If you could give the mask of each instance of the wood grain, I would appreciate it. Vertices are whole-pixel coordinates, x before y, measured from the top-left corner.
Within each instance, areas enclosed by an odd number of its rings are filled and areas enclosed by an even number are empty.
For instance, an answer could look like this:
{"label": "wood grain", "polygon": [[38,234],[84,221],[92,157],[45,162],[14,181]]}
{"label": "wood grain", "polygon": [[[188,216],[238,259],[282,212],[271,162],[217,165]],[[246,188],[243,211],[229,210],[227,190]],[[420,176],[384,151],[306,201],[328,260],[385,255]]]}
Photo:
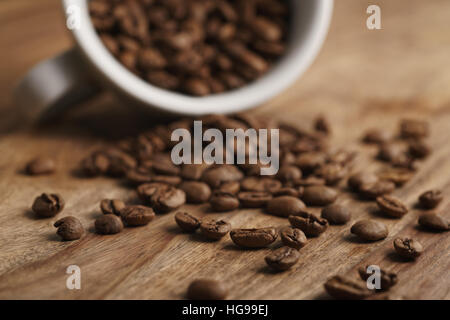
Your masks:
{"label": "wood grain", "polygon": [[[270,273],[263,260],[269,249],[244,251],[237,249],[228,237],[216,243],[205,242],[197,236],[178,233],[172,214],[159,216],[148,226],[130,229],[113,236],[98,236],[92,232],[93,221],[99,214],[99,201],[107,196],[133,200],[134,193],[115,180],[104,178],[85,180],[76,175],[77,162],[102,141],[131,134],[148,125],[149,119],[128,110],[107,94],[72,111],[61,122],[38,128],[8,129],[21,127],[7,118],[15,112],[11,94],[15,84],[32,65],[72,46],[64,27],[58,0],[27,1],[23,0],[2,0],[0,4],[0,41],[4,50],[0,50],[0,63],[2,67],[0,106],[3,128],[0,140],[0,209],[0,299],[182,299],[191,279],[204,276],[229,280],[231,299],[319,299],[327,297],[323,289],[323,282],[329,277],[340,272],[355,274],[357,267],[371,263],[398,272],[400,281],[392,290],[393,295],[424,299],[450,299],[450,233],[426,233],[416,227],[419,211],[414,209],[401,220],[387,219],[378,215],[372,202],[361,202],[344,192],[338,201],[350,205],[355,209],[354,220],[367,217],[385,222],[391,232],[386,240],[370,244],[359,243],[349,236],[350,225],[330,228],[323,236],[311,240],[301,251],[301,261],[291,270],[281,274]],[[434,154],[423,163],[415,179],[394,193],[413,208],[419,194],[429,188],[442,188],[447,197],[438,210],[449,219],[450,200],[450,66],[448,62],[450,51],[450,22],[448,15],[450,4],[447,0],[420,0],[376,1],[382,8],[383,30],[369,32],[365,27],[365,11],[370,1],[348,0],[337,2],[330,33],[323,50],[311,69],[291,88],[272,101],[257,109],[258,113],[274,116],[300,127],[308,127],[318,113],[328,113],[333,125],[333,146],[353,147],[362,151],[358,163],[359,168],[376,169],[380,165],[373,161],[375,149],[359,145],[358,139],[367,127],[380,127],[396,132],[398,119],[406,116],[424,118],[432,123],[431,143]],[[35,219],[29,210],[34,197],[45,191],[62,193],[68,205],[59,216],[76,215],[86,227],[86,237],[76,242],[61,242],[56,236],[53,224],[57,217],[45,220]],[[253,210],[247,210],[225,214],[212,214],[203,206],[191,210],[200,216],[224,217],[235,227],[284,226],[288,221]],[[416,237],[425,247],[425,253],[415,263],[399,261],[393,253],[392,239],[400,235]],[[58,162],[58,173],[47,177],[32,178],[22,174],[23,165],[32,157],[41,154],[52,154]],[[82,290],[66,290],[66,267],[73,264],[80,266],[82,274]]]}

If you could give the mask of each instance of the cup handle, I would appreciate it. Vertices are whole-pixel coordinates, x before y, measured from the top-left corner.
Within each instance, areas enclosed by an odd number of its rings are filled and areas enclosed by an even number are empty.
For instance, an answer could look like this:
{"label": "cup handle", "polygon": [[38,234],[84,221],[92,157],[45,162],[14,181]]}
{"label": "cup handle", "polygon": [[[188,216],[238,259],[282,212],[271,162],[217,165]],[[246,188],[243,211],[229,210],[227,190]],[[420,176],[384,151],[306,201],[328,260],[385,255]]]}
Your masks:
{"label": "cup handle", "polygon": [[75,48],[60,55],[48,60],[42,62],[37,65],[24,77],[16,88],[15,95],[16,106],[20,108],[21,114],[29,119],[45,121],[59,115],[65,110],[70,107],[88,99],[100,91],[100,89],[95,83],[91,77],[88,69],[80,54]]}

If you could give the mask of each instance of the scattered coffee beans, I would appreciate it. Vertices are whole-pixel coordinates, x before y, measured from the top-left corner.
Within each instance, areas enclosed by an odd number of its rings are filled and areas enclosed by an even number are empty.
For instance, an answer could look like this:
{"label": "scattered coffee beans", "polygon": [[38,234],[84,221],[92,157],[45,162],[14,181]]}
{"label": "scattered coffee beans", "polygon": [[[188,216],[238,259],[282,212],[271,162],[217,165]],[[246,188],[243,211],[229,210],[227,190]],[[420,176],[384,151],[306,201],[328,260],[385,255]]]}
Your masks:
{"label": "scattered coffee beans", "polygon": [[95,222],[95,228],[97,233],[105,235],[114,234],[118,233],[122,231],[124,226],[121,219],[115,215],[111,214],[107,214],[98,218]]}
{"label": "scattered coffee beans", "polygon": [[423,208],[428,209],[432,209],[438,206],[439,203],[443,200],[443,196],[441,191],[439,190],[431,190],[425,192],[419,196],[419,203]]}
{"label": "scattered coffee beans", "polygon": [[140,205],[129,205],[124,208],[121,212],[121,216],[123,221],[125,222],[127,226],[142,226],[147,224],[154,219],[155,213],[152,208]]}
{"label": "scattered coffee beans", "polygon": [[54,223],[54,227],[58,228],[57,233],[63,240],[68,241],[76,240],[81,238],[84,233],[84,229],[80,221],[76,217],[68,216],[58,220]]}
{"label": "scattered coffee beans", "polygon": [[208,239],[213,240],[219,240],[229,233],[231,229],[231,225],[227,222],[222,220],[218,220],[210,219],[212,220],[208,220],[201,222],[200,226],[200,230],[203,235]]}
{"label": "scattered coffee beans", "polygon": [[314,237],[318,236],[325,231],[328,227],[328,222],[326,219],[320,218],[316,216],[312,213],[306,211],[302,211],[296,216],[293,215],[289,216],[289,221],[293,227],[301,229],[305,234],[306,236],[310,237]]}
{"label": "scattered coffee beans", "polygon": [[416,240],[409,238],[396,238],[393,243],[396,252],[402,257],[408,259],[414,259],[418,257],[422,254],[423,250],[423,245],[422,247],[421,243]]}
{"label": "scattered coffee beans", "polygon": [[381,222],[372,220],[360,220],[354,224],[351,228],[351,232],[357,236],[361,239],[367,241],[376,241],[381,240],[386,238],[388,234],[388,230],[385,224]]}
{"label": "scattered coffee beans", "polygon": [[306,208],[305,204],[299,199],[291,196],[283,196],[277,197],[272,199],[268,201],[267,206],[267,212],[274,215],[284,217],[288,217],[291,215],[295,215],[299,214],[302,210]]}
{"label": "scattered coffee beans", "polygon": [[186,212],[180,211],[182,212],[177,212],[175,216],[175,220],[177,224],[183,231],[188,232],[193,232],[199,228],[200,226],[200,220]]}
{"label": "scattered coffee beans", "polygon": [[297,263],[300,257],[299,251],[289,246],[285,246],[274,250],[264,258],[268,266],[277,271],[283,271],[287,270]]}
{"label": "scattered coffee beans", "polygon": [[307,205],[314,206],[324,206],[328,205],[332,203],[337,199],[338,195],[337,191],[331,188],[324,186],[309,186],[304,188],[302,199]]}
{"label": "scattered coffee beans", "polygon": [[381,211],[385,214],[391,217],[398,218],[400,218],[404,216],[408,211],[408,209],[404,203],[400,200],[399,199],[389,195],[384,195],[376,198],[376,202]]}
{"label": "scattered coffee beans", "polygon": [[46,157],[38,157],[30,161],[26,166],[26,170],[27,174],[32,175],[41,175],[50,174],[54,172],[56,167],[54,160],[50,158]]}
{"label": "scattered coffee beans", "polygon": [[321,213],[321,217],[325,219],[331,224],[337,225],[341,225],[345,224],[349,221],[350,221],[352,215],[351,212],[350,208],[347,206],[342,205],[338,204],[333,204],[324,208]]}
{"label": "scattered coffee beans", "polygon": [[419,225],[426,229],[433,231],[448,231],[449,229],[449,221],[445,218],[437,214],[433,213],[425,213],[420,216],[418,221]]}
{"label": "scattered coffee beans", "polygon": [[[384,291],[388,290],[398,282],[398,278],[396,273],[385,271],[384,269],[380,269],[380,286],[381,288],[376,290]],[[360,267],[358,270],[360,276],[362,280],[366,281],[370,278],[369,277],[373,275],[373,273],[367,271],[369,267],[369,265],[365,267]]]}
{"label": "scattered coffee beans", "polygon": [[342,299],[357,300],[366,298],[374,293],[370,290],[369,290],[365,282],[354,279],[347,277],[336,275],[328,280],[324,285],[327,292],[333,297],[337,299]]}
{"label": "scattered coffee beans", "polygon": [[219,281],[210,279],[197,279],[192,282],[189,286],[187,292],[187,298],[193,300],[221,300],[225,299],[228,294],[228,290],[227,286],[223,283]]}
{"label": "scattered coffee beans", "polygon": [[303,231],[297,228],[289,227],[285,227],[287,228],[283,228],[280,232],[280,236],[282,241],[284,245],[298,250],[305,246],[307,242],[307,239]]}
{"label": "scattered coffee beans", "polygon": [[275,228],[269,227],[271,228],[249,229],[237,229],[231,230],[230,235],[231,238],[235,244],[241,247],[248,248],[259,248],[266,247],[272,243],[276,240],[278,236],[278,232]]}
{"label": "scattered coffee beans", "polygon": [[194,181],[185,181],[178,187],[185,192],[186,196],[186,202],[189,203],[198,204],[207,202],[211,196],[211,190],[208,184],[202,182]]}
{"label": "scattered coffee beans", "polygon": [[216,191],[212,196],[210,200],[210,204],[212,209],[216,212],[225,212],[234,210],[238,208],[240,204],[238,198],[233,194],[224,192]]}
{"label": "scattered coffee beans", "polygon": [[120,200],[112,199],[113,200],[107,199],[105,199],[101,201],[100,205],[101,211],[105,214],[113,214],[119,216],[121,215],[121,210],[123,210],[126,206],[124,202]]}
{"label": "scattered coffee beans", "polygon": [[52,217],[54,216],[63,210],[65,203],[62,197],[58,194],[50,194],[44,193],[35,199],[32,208],[33,212],[39,217],[43,218]]}

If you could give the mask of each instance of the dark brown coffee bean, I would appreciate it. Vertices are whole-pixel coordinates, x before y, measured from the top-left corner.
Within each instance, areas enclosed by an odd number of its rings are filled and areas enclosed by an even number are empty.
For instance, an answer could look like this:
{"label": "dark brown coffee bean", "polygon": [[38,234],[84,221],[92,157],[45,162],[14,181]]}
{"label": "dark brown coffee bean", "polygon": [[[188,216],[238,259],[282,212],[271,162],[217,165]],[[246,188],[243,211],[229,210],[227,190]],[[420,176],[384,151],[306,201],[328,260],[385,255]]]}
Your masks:
{"label": "dark brown coffee bean", "polygon": [[356,173],[349,177],[347,184],[348,184],[349,188],[356,192],[358,192],[363,185],[366,185],[374,183],[378,181],[378,179],[376,175],[372,173],[364,171]]}
{"label": "dark brown coffee bean", "polygon": [[321,115],[315,119],[314,125],[314,129],[327,135],[331,133],[331,126],[328,120],[324,115]]}
{"label": "dark brown coffee bean", "polygon": [[388,230],[385,224],[381,222],[373,220],[360,220],[354,224],[351,228],[351,233],[354,234],[363,240],[368,241],[376,241],[384,239],[388,236]]}
{"label": "dark brown coffee bean", "polygon": [[404,203],[400,200],[399,199],[389,195],[384,195],[376,198],[376,202],[381,211],[387,215],[391,217],[398,218],[400,218],[405,215],[408,211],[408,209]]}
{"label": "dark brown coffee bean", "polygon": [[268,178],[246,177],[248,178],[244,178],[241,182],[241,189],[245,191],[265,192],[272,193],[276,192],[278,190],[282,187],[282,183],[280,181],[273,179]]}
{"label": "dark brown coffee bean", "polygon": [[325,179],[320,178],[312,176],[306,178],[297,180],[293,182],[293,185],[297,187],[320,186],[322,186],[326,184],[326,183]]}
{"label": "dark brown coffee bean", "polygon": [[194,181],[185,181],[178,187],[186,193],[186,199],[187,203],[191,203],[195,204],[204,203],[208,201],[212,194],[210,187],[206,183]]}
{"label": "dark brown coffee bean", "polygon": [[429,126],[428,122],[422,120],[416,119],[403,119],[400,123],[400,133],[401,137],[405,138],[409,138],[418,139],[426,137],[429,135]]}
{"label": "dark brown coffee bean", "polygon": [[419,203],[423,208],[428,209],[433,209],[438,206],[443,199],[442,191],[434,189],[436,190],[430,190],[423,193],[419,196]]}
{"label": "dark brown coffee bean", "polygon": [[299,167],[302,171],[308,174],[319,168],[325,164],[326,158],[324,154],[323,153],[313,152],[308,152],[306,153],[300,154],[295,160],[295,165]]}
{"label": "dark brown coffee bean", "polygon": [[420,226],[426,229],[439,232],[440,231],[448,231],[450,227],[449,222],[446,218],[434,213],[425,213],[421,215],[420,216],[418,222]]}
{"label": "dark brown coffee bean", "polygon": [[228,294],[228,289],[226,285],[220,281],[208,279],[197,279],[190,284],[187,291],[187,298],[193,300],[224,300]]}
{"label": "dark brown coffee bean", "polygon": [[[396,273],[385,271],[384,269],[380,269],[380,289],[376,290],[386,291],[388,290],[398,282],[398,278]],[[372,274],[373,276],[373,272],[368,272],[370,266],[369,265],[365,267],[361,267],[357,270],[362,280],[367,281]]]}
{"label": "dark brown coffee bean", "polygon": [[307,239],[303,231],[297,228],[289,227],[285,227],[287,228],[283,228],[280,232],[280,236],[282,241],[284,245],[298,250],[305,246],[307,242]]}
{"label": "dark brown coffee bean", "polygon": [[315,170],[314,173],[317,177],[322,178],[324,179],[327,185],[335,185],[345,177],[347,173],[347,169],[340,164],[336,163],[330,163],[323,165]]}
{"label": "dark brown coffee bean", "polygon": [[285,183],[297,180],[301,178],[302,177],[302,173],[300,169],[294,166],[284,166],[279,169],[279,170],[276,176],[279,180]]}
{"label": "dark brown coffee bean", "polygon": [[324,232],[328,227],[328,222],[326,219],[320,218],[316,216],[312,213],[303,211],[298,215],[293,215],[289,216],[289,220],[290,224],[294,227],[302,230],[307,237],[314,237],[318,236]]}
{"label": "dark brown coffee bean", "polygon": [[199,180],[201,177],[203,173],[209,166],[210,165],[202,164],[184,164],[181,170],[180,176],[184,179],[189,180]]}
{"label": "dark brown coffee bean", "polygon": [[365,143],[376,144],[384,144],[388,142],[391,138],[391,134],[388,131],[380,129],[369,129],[364,135],[363,140]]}
{"label": "dark brown coffee bean", "polygon": [[56,167],[54,160],[48,157],[37,157],[28,163],[26,167],[26,172],[30,175],[41,175],[50,174],[54,172]]}
{"label": "dark brown coffee bean", "polygon": [[123,229],[123,224],[121,219],[115,215],[111,214],[107,214],[100,217],[95,221],[95,228],[97,233],[105,235],[114,234],[121,232]]}
{"label": "dark brown coffee bean", "polygon": [[237,167],[229,165],[223,165],[210,169],[203,173],[202,177],[202,181],[206,182],[212,188],[218,188],[223,182],[238,181],[243,178],[243,174]]}
{"label": "dark brown coffee bean", "polygon": [[409,153],[413,158],[422,159],[427,157],[431,152],[431,148],[426,142],[418,140],[419,141],[414,141],[410,142],[409,147]]}
{"label": "dark brown coffee bean", "polygon": [[304,188],[302,187],[297,188],[297,189],[289,187],[285,187],[280,189],[273,193],[273,197],[288,196],[296,197],[296,198],[300,197],[303,192]]}
{"label": "dark brown coffee bean", "polygon": [[147,73],[146,74],[145,79],[150,83],[159,87],[164,88],[162,89],[174,90],[180,86],[180,82],[178,78],[165,71],[151,71]]}
{"label": "dark brown coffee bean", "polygon": [[108,156],[102,151],[96,151],[89,156],[85,158],[81,161],[81,169],[85,175],[91,177],[101,175],[106,173],[109,167],[110,162]]}
{"label": "dark brown coffee bean", "polygon": [[298,262],[300,256],[299,251],[291,247],[286,246],[274,250],[268,255],[264,258],[268,266],[277,271],[284,271],[289,269]]}
{"label": "dark brown coffee bean", "polygon": [[101,211],[105,214],[113,214],[119,216],[121,215],[121,210],[123,210],[126,206],[124,202],[120,200],[112,199],[113,200],[107,199],[105,199],[101,201],[100,205]]}
{"label": "dark brown coffee bean", "polygon": [[62,197],[58,194],[50,194],[44,193],[35,199],[32,208],[33,212],[39,217],[45,218],[54,216],[63,210],[65,203]]}
{"label": "dark brown coffee bean", "polygon": [[349,206],[347,206],[339,204],[333,204],[324,208],[321,213],[321,217],[325,219],[331,224],[337,225],[341,225],[345,224],[349,221],[350,221],[352,215]]}
{"label": "dark brown coffee bean", "polygon": [[178,208],[186,202],[186,196],[185,192],[170,185],[163,183],[148,183],[150,184],[145,184],[138,187],[138,193],[143,201],[147,203],[158,213],[166,213]]}
{"label": "dark brown coffee bean", "polygon": [[200,226],[200,220],[186,212],[180,211],[182,212],[177,212],[175,216],[175,220],[177,224],[183,231],[188,232],[193,232],[199,228]]}
{"label": "dark brown coffee bean", "polygon": [[324,186],[309,186],[304,188],[302,199],[307,205],[314,206],[325,206],[330,204],[337,200],[338,194],[334,189]]}
{"label": "dark brown coffee bean", "polygon": [[393,192],[395,188],[395,184],[390,181],[380,180],[373,183],[369,183],[365,184],[360,187],[359,194],[363,197],[369,199],[375,199],[380,196]]}
{"label": "dark brown coffee bean", "polygon": [[84,230],[83,226],[80,221],[76,217],[68,216],[58,220],[54,223],[54,227],[58,228],[57,233],[64,241],[70,241],[79,239],[83,236]]}
{"label": "dark brown coffee bean", "polygon": [[381,172],[377,175],[380,180],[390,181],[392,182],[397,186],[402,186],[414,177],[414,172],[409,169],[405,168],[391,168]]}
{"label": "dark brown coffee bean", "polygon": [[272,199],[272,195],[270,193],[264,192],[241,192],[238,194],[238,198],[241,205],[245,208],[258,208],[265,207],[268,201]]}
{"label": "dark brown coffee bean", "polygon": [[210,219],[212,220],[208,220],[201,222],[200,226],[200,230],[203,236],[204,236],[208,239],[213,240],[219,240],[229,233],[231,229],[231,225],[227,222],[223,220],[218,220]]}
{"label": "dark brown coffee bean", "polygon": [[409,238],[396,238],[393,243],[396,252],[402,257],[406,259],[414,259],[418,257],[422,254],[423,250],[423,245],[422,247],[421,243],[416,240]]}
{"label": "dark brown coffee bean", "polygon": [[373,291],[369,290],[365,282],[354,279],[347,277],[337,275],[329,279],[328,279],[324,286],[328,294],[337,299],[353,300],[357,300],[364,299],[373,294]]}
{"label": "dark brown coffee bean", "polygon": [[237,181],[229,181],[231,182],[226,182],[222,183],[220,187],[216,190],[225,193],[236,194],[240,191],[241,187],[239,182]]}
{"label": "dark brown coffee bean", "polygon": [[125,175],[129,171],[137,167],[137,160],[132,157],[119,149],[114,148],[110,148],[106,150],[105,149],[104,153],[108,158],[109,163],[108,168],[106,173],[111,176],[116,177],[121,177]]}
{"label": "dark brown coffee bean", "polygon": [[386,143],[379,146],[378,158],[383,161],[392,162],[404,155],[404,150],[402,146],[398,144],[394,143]]}
{"label": "dark brown coffee bean", "polygon": [[129,226],[142,226],[147,224],[154,219],[155,213],[152,208],[139,205],[131,205],[125,207],[121,212],[121,216],[123,221]]}
{"label": "dark brown coffee bean", "polygon": [[235,244],[241,247],[248,248],[259,248],[266,247],[272,243],[277,239],[278,234],[275,228],[269,227],[271,228],[249,229],[237,229],[231,230],[230,235],[231,238]]}
{"label": "dark brown coffee bean", "polygon": [[240,203],[238,199],[234,194],[221,192],[214,192],[210,200],[210,204],[212,209],[216,212],[225,212],[234,210],[238,208]]}
{"label": "dark brown coffee bean", "polygon": [[179,185],[182,181],[181,177],[175,176],[157,175],[153,175],[151,180],[152,182],[168,184],[169,185],[175,186]]}
{"label": "dark brown coffee bean", "polygon": [[299,199],[291,196],[283,196],[277,197],[272,199],[268,201],[267,206],[267,212],[273,215],[284,217],[287,217],[291,215],[295,215],[299,214],[302,210],[306,208],[305,204]]}

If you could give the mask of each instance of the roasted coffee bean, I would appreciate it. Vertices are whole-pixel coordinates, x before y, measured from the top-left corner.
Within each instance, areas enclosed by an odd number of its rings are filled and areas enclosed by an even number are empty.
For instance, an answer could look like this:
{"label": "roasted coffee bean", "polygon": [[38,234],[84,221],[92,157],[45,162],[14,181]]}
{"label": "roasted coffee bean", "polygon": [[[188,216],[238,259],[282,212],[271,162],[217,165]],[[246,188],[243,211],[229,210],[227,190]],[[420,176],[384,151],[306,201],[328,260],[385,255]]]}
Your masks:
{"label": "roasted coffee bean", "polygon": [[324,179],[312,176],[306,178],[297,180],[293,182],[294,186],[299,187],[318,186],[322,186],[326,184],[326,182]]}
{"label": "roasted coffee bean", "polygon": [[285,227],[287,228],[283,228],[280,232],[280,236],[282,241],[284,245],[298,250],[305,246],[307,242],[307,239],[303,231],[297,228],[289,227]]}
{"label": "roasted coffee bean", "polygon": [[328,222],[326,219],[320,218],[316,216],[312,213],[306,211],[302,211],[299,215],[293,215],[289,216],[289,220],[290,224],[294,227],[302,230],[307,237],[314,237],[318,236],[324,232],[328,227]]}
{"label": "roasted coffee bean", "polygon": [[307,205],[314,206],[325,206],[330,204],[336,201],[338,194],[334,189],[324,186],[309,186],[304,188],[302,199]]}
{"label": "roasted coffee bean", "polygon": [[219,167],[212,168],[203,173],[202,180],[208,184],[212,188],[218,188],[223,182],[238,181],[243,178],[243,174],[237,167],[229,165],[217,166]]}
{"label": "roasted coffee bean", "polygon": [[105,199],[101,201],[100,205],[101,211],[105,214],[113,214],[119,216],[121,215],[121,210],[123,210],[126,206],[124,202],[120,200],[112,199],[113,200],[107,199]]}
{"label": "roasted coffee bean", "polygon": [[179,185],[182,181],[181,177],[175,176],[157,175],[153,175],[151,179],[152,182],[162,183],[170,185],[175,186]]}
{"label": "roasted coffee bean", "polygon": [[[398,282],[398,278],[396,273],[390,272],[385,271],[384,269],[380,269],[380,289],[376,289],[382,291],[386,291],[388,290]],[[371,273],[370,270],[370,265],[369,265],[365,267],[361,267],[357,270],[362,280],[366,281],[370,278],[369,277],[373,275],[373,270]]]}
{"label": "roasted coffee bean", "polygon": [[205,164],[184,164],[181,170],[180,174],[183,179],[190,180],[199,180],[201,177],[203,173],[209,166]]}
{"label": "roasted coffee bean", "polygon": [[81,161],[81,169],[85,175],[91,177],[105,174],[108,170],[110,163],[108,156],[102,151],[96,151]]}
{"label": "roasted coffee bean", "polygon": [[193,300],[224,300],[228,294],[228,290],[227,286],[223,283],[219,281],[210,279],[197,279],[192,282],[189,286],[187,292],[187,298]]}
{"label": "roasted coffee bean", "polygon": [[418,159],[422,159],[427,157],[431,152],[431,148],[426,142],[418,140],[419,141],[414,141],[410,142],[409,147],[409,154],[413,157]]}
{"label": "roasted coffee bean", "polygon": [[314,124],[314,128],[315,130],[323,133],[328,135],[329,134],[331,133],[331,126],[328,120],[325,116],[321,115],[320,116],[316,118]]}
{"label": "roasted coffee bean", "polygon": [[365,184],[362,185],[359,190],[359,194],[363,197],[369,199],[375,199],[380,196],[393,192],[395,188],[395,184],[390,181],[380,180],[373,183],[369,183]]}
{"label": "roasted coffee bean", "polygon": [[284,166],[279,169],[279,170],[276,176],[277,178],[278,179],[284,183],[285,183],[297,180],[301,178],[302,177],[302,173],[300,169],[294,166]]}
{"label": "roasted coffee bean", "polygon": [[214,192],[209,202],[213,211],[218,212],[225,212],[234,210],[238,208],[240,204],[238,199],[235,195],[230,193],[219,192],[215,191],[217,192]]}
{"label": "roasted coffee bean", "polygon": [[264,258],[268,266],[277,271],[284,271],[289,269],[298,262],[300,256],[299,251],[291,247],[286,246],[274,250],[268,255]]}
{"label": "roasted coffee bean", "polygon": [[446,218],[434,213],[425,213],[421,215],[420,216],[418,222],[420,226],[428,230],[440,232],[438,231],[448,231],[450,228],[449,222]]}
{"label": "roasted coffee bean", "polygon": [[96,233],[105,235],[114,234],[118,233],[122,231],[124,226],[121,219],[115,215],[111,214],[106,214],[96,219],[95,224]]}
{"label": "roasted coffee bean", "polygon": [[241,192],[238,194],[238,198],[241,205],[245,208],[258,208],[265,207],[268,201],[272,199],[272,195],[270,193],[264,192]]}
{"label": "roasted coffee bean", "polygon": [[341,165],[342,164],[334,163],[329,163],[324,165],[323,165],[315,170],[314,173],[316,176],[324,179],[327,185],[335,185],[340,181],[346,176],[347,172],[346,168]]}
{"label": "roasted coffee bean", "polygon": [[381,180],[389,181],[393,182],[396,186],[401,186],[403,185],[413,178],[414,174],[414,172],[409,169],[405,168],[389,168],[391,169],[384,170],[377,174],[378,178]]}
{"label": "roasted coffee bean", "polygon": [[353,300],[357,300],[364,299],[373,294],[373,291],[369,290],[365,282],[347,277],[337,275],[329,279],[328,279],[324,286],[328,294],[337,299]]}
{"label": "roasted coffee bean", "polygon": [[434,189],[436,190],[430,190],[423,193],[419,196],[419,203],[423,208],[428,209],[432,209],[438,206],[443,199],[442,191]]}
{"label": "roasted coffee bean", "polygon": [[394,143],[385,143],[379,146],[378,158],[383,161],[392,162],[398,159],[404,155],[404,150],[402,146],[398,144]]}
{"label": "roasted coffee bean", "polygon": [[212,219],[210,220],[206,220],[200,223],[200,230],[203,236],[204,236],[208,239],[213,240],[219,240],[229,233],[231,229],[231,224],[223,220],[216,220]]}
{"label": "roasted coffee bean", "polygon": [[239,182],[237,181],[229,181],[231,182],[226,182],[222,183],[220,187],[217,190],[221,192],[233,194],[237,194],[240,191],[241,187]]}
{"label": "roasted coffee bean", "polygon": [[349,206],[347,206],[339,204],[333,204],[324,208],[321,213],[321,217],[325,219],[331,224],[337,225],[341,225],[345,224],[349,221],[350,221],[352,215]]}
{"label": "roasted coffee bean", "polygon": [[155,213],[152,208],[139,205],[130,205],[125,207],[125,208],[121,210],[121,216],[123,221],[129,226],[142,226],[147,224],[154,219]]}
{"label": "roasted coffee bean", "polygon": [[356,192],[358,192],[363,185],[369,185],[378,181],[378,179],[376,175],[372,173],[364,171],[353,174],[353,175],[350,176],[347,182],[348,185],[350,189]]}
{"label": "roasted coffee bean", "polygon": [[246,177],[248,178],[244,178],[241,182],[241,189],[245,191],[266,192],[273,193],[280,189],[282,187],[282,183],[280,181],[273,179],[268,178]]}
{"label": "roasted coffee bean", "polygon": [[326,158],[324,154],[323,153],[315,152],[308,152],[306,153],[300,154],[295,160],[295,165],[299,167],[302,171],[308,174],[319,168],[325,164]]}
{"label": "roasted coffee bean", "polygon": [[273,193],[274,198],[275,197],[286,196],[290,196],[298,198],[299,197],[303,194],[303,192],[304,188],[302,187],[297,188],[297,189],[289,187],[279,188],[276,192]]}
{"label": "roasted coffee bean", "polygon": [[39,217],[45,218],[54,216],[63,210],[65,203],[62,197],[58,194],[50,194],[44,193],[35,199],[32,207],[32,211]]}
{"label": "roasted coffee bean", "polygon": [[288,217],[291,215],[296,215],[300,213],[306,207],[304,203],[299,199],[295,197],[289,196],[283,196],[277,197],[272,199],[268,201],[267,206],[267,212],[273,215],[284,217]]}
{"label": "roasted coffee bean", "polygon": [[170,185],[163,183],[148,183],[138,187],[138,193],[142,200],[147,203],[158,213],[165,213],[173,210],[183,205],[186,201],[186,196],[185,192]]}
{"label": "roasted coffee bean", "polygon": [[189,203],[198,204],[207,202],[211,196],[211,190],[208,184],[202,182],[192,181],[185,181],[178,187],[185,192],[186,196],[186,202]]}
{"label": "roasted coffee bean", "polygon": [[422,120],[416,119],[403,119],[400,123],[400,133],[401,137],[409,139],[410,138],[414,139],[418,139],[426,137],[429,135],[429,126],[428,122]]}
{"label": "roasted coffee bean", "polygon": [[396,238],[393,243],[396,252],[402,257],[406,259],[414,259],[418,257],[422,254],[423,250],[423,245],[422,247],[421,243],[416,240],[409,238]]}
{"label": "roasted coffee bean", "polygon": [[278,237],[278,233],[276,229],[272,227],[268,228],[252,229],[237,229],[231,230],[230,235],[231,238],[235,244],[241,247],[248,248],[259,248],[266,247],[275,241]]}
{"label": "roasted coffee bean", "polygon": [[70,241],[79,239],[83,236],[84,232],[84,228],[80,221],[76,217],[68,216],[58,220],[54,223],[54,227],[58,228],[57,233],[62,239],[66,241]]}
{"label": "roasted coffee bean", "polygon": [[405,215],[408,211],[408,209],[404,203],[400,200],[399,199],[389,195],[384,195],[376,198],[376,202],[381,211],[385,214],[391,217],[398,218],[400,218]]}
{"label": "roasted coffee bean", "polygon": [[27,174],[32,175],[41,175],[50,174],[54,172],[56,167],[54,160],[48,157],[38,157],[30,161],[26,166],[26,170]]}
{"label": "roasted coffee bean", "polygon": [[116,177],[121,177],[125,175],[129,171],[137,167],[137,160],[119,149],[114,148],[110,148],[105,150],[105,154],[108,158],[109,163],[108,168],[106,173],[111,176]]}
{"label": "roasted coffee bean", "polygon": [[177,224],[183,231],[188,232],[193,232],[199,228],[200,226],[200,220],[186,212],[180,211],[181,212],[177,212],[175,216],[175,220]]}
{"label": "roasted coffee bean", "polygon": [[354,224],[351,228],[351,233],[356,235],[361,239],[367,241],[376,241],[384,239],[388,236],[388,230],[385,224],[381,222],[373,220],[360,220]]}
{"label": "roasted coffee bean", "polygon": [[363,140],[365,143],[378,144],[384,144],[388,142],[391,138],[391,134],[387,131],[386,130],[378,129],[374,128],[376,129],[369,129],[364,135]]}

